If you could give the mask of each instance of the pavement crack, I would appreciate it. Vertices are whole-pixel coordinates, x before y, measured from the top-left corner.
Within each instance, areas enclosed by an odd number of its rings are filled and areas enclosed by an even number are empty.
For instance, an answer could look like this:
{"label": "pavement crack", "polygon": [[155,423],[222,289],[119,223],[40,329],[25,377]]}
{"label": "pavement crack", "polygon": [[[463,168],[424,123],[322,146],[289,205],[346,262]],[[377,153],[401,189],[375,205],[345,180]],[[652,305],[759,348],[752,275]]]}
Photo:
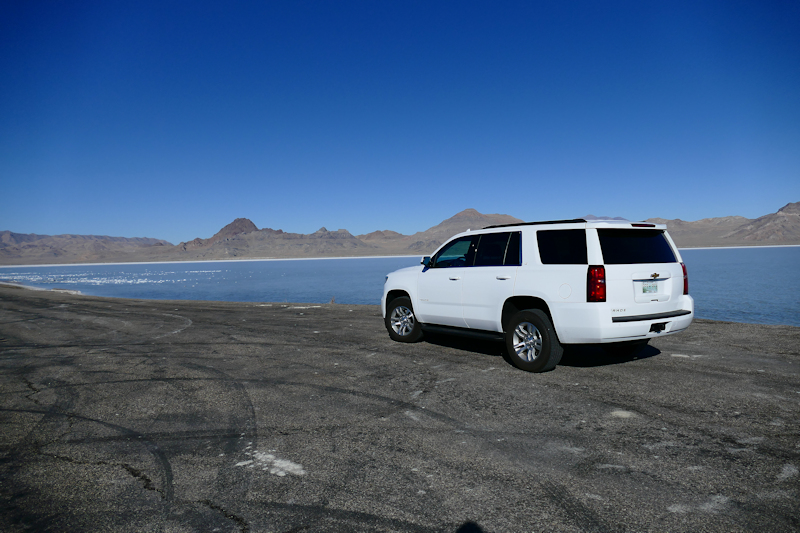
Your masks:
{"label": "pavement crack", "polygon": [[148,476],[141,471],[128,464],[115,463],[104,461],[84,461],[61,455],[48,453],[42,453],[41,455],[66,462],[70,464],[92,466],[101,466],[120,467],[130,474],[134,478],[141,482],[144,489],[156,492],[160,494],[163,500],[167,498],[163,490],[158,488]]}
{"label": "pavement crack", "polygon": [[23,379],[27,387],[31,392],[25,395],[25,398],[33,402],[38,405],[42,406],[42,403],[32,396],[41,392],[41,389],[39,389],[30,381],[27,378],[23,377]]}
{"label": "pavement crack", "polygon": [[166,499],[166,495],[165,495],[163,490],[156,487],[151,479],[142,472],[132,466],[125,464],[120,465],[124,469],[133,477],[139,480],[143,483],[143,487],[147,490],[150,490],[159,493],[162,499]]}
{"label": "pavement crack", "polygon": [[209,500],[202,500],[198,502],[207,506],[211,509],[216,511],[222,514],[226,518],[236,523],[239,527],[242,533],[249,533],[250,529],[248,524],[245,519],[227,510],[220,506],[215,504]]}
{"label": "pavement crack", "polygon": [[23,378],[28,388],[32,390],[34,393],[38,393],[42,390],[39,389],[31,382],[26,378]]}

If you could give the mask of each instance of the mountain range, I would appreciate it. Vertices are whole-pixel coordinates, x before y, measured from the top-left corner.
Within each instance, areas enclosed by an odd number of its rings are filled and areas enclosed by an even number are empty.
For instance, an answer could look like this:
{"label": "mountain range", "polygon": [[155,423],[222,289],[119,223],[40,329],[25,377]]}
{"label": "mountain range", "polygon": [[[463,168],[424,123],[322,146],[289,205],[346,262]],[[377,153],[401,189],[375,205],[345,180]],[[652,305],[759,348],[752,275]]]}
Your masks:
{"label": "mountain range", "polygon": [[[311,234],[292,233],[266,228],[260,229],[249,219],[239,217],[210,238],[199,238],[175,245],[163,240],[148,238],[131,238],[85,235],[60,235],[54,236],[0,232],[0,265],[119,262],[188,261],[230,259],[331,257],[429,254],[452,235],[470,229],[479,229],[490,225],[511,224],[523,221],[512,216],[503,214],[483,214],[473,209],[467,209],[430,228],[410,235],[404,235],[388,229],[355,236],[344,229],[330,231],[323,227]],[[666,224],[671,235],[679,247],[766,245],[800,245],[800,202],[788,204],[774,213],[754,219],[736,216],[703,219],[691,222],[675,219],[649,218],[647,222]],[[581,218],[589,220],[612,218],[587,215]]]}

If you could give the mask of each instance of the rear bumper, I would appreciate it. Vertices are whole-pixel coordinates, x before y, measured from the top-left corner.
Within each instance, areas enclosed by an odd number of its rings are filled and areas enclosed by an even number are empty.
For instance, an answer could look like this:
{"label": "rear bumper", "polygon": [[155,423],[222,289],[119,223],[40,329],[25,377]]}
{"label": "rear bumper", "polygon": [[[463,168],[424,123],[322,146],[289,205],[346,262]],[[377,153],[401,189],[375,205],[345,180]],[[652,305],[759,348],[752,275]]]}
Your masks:
{"label": "rear bumper", "polygon": [[645,315],[625,316],[612,317],[612,323],[625,322],[638,322],[650,320],[657,320],[669,318],[678,318],[676,317],[687,315],[693,312],[689,310],[681,310],[677,311],[658,313]]}
{"label": "rear bumper", "polygon": [[596,306],[584,303],[579,306],[565,306],[551,309],[557,333],[561,342],[567,344],[607,343],[649,339],[680,332],[689,327],[694,317],[694,302],[690,296],[683,296],[679,302],[673,302],[671,310],[655,309],[659,312],[633,315],[620,315],[617,311],[607,304],[600,303]]}

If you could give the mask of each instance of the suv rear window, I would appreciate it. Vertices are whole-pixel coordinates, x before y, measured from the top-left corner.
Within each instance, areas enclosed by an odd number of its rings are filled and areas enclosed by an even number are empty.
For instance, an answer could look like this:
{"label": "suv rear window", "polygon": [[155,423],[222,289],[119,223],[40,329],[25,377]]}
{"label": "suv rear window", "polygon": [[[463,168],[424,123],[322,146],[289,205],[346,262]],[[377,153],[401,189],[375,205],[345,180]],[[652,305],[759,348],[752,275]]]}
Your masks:
{"label": "suv rear window", "polygon": [[481,235],[478,244],[474,266],[520,266],[520,232],[515,232],[511,233],[505,232],[503,233],[493,233]]}
{"label": "suv rear window", "polygon": [[537,232],[537,238],[540,256],[542,264],[588,264],[587,255],[586,238],[584,229],[576,229],[572,230],[546,230]]}
{"label": "suv rear window", "polygon": [[597,229],[605,264],[677,263],[676,257],[662,230],[604,229]]}

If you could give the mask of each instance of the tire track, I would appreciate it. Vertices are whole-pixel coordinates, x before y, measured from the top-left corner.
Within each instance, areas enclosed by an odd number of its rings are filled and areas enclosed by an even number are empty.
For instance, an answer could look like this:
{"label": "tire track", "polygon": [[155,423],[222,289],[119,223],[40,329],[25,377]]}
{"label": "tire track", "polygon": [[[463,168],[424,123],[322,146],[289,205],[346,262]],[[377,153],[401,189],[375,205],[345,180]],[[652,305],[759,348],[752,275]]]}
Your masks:
{"label": "tire track", "polygon": [[152,340],[154,340],[173,335],[182,332],[193,324],[192,320],[186,317],[179,315],[165,313],[162,315],[174,318],[182,319],[184,322],[183,326],[179,327],[173,331],[152,337]]}
{"label": "tire track", "polygon": [[[228,435],[234,436],[224,440],[223,452],[227,458],[242,457],[249,446],[245,446],[245,436],[256,450],[258,446],[258,430],[254,405],[247,389],[242,383],[220,369],[197,363],[183,361],[181,366],[190,370],[199,371],[209,374],[214,374],[223,378],[212,380],[218,383],[225,383],[232,396],[238,397],[237,405],[242,409],[229,409],[228,414]],[[218,469],[214,485],[216,489],[214,499],[228,502],[228,506],[222,506],[208,499],[202,502],[234,522],[245,532],[249,531],[249,526],[246,520],[239,515],[230,510],[231,506],[235,506],[246,500],[252,481],[252,474],[245,473],[245,483],[240,480],[241,470],[235,470],[232,465]]]}
{"label": "tire track", "polygon": [[[172,501],[174,497],[173,474],[171,463],[165,453],[156,442],[150,439],[144,434],[127,427],[69,412],[48,410],[0,408],[0,412],[17,413],[42,414],[51,419],[59,418],[79,420],[100,425],[118,432],[124,441],[143,445],[149,454],[153,456],[161,472],[163,496],[166,501]],[[21,443],[16,448],[27,450],[32,450],[39,447],[35,445],[25,445]],[[20,460],[15,460],[14,463],[21,464]]]}

